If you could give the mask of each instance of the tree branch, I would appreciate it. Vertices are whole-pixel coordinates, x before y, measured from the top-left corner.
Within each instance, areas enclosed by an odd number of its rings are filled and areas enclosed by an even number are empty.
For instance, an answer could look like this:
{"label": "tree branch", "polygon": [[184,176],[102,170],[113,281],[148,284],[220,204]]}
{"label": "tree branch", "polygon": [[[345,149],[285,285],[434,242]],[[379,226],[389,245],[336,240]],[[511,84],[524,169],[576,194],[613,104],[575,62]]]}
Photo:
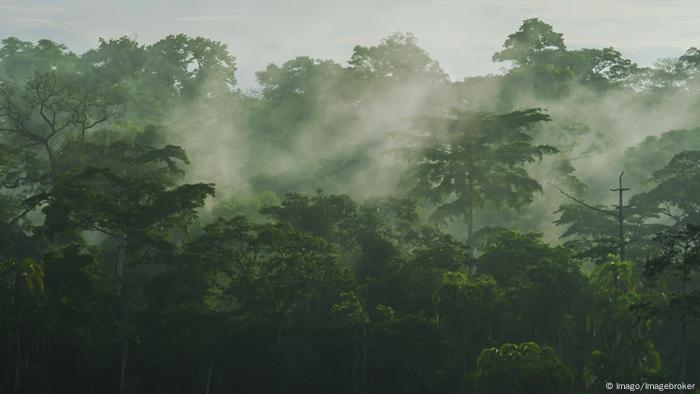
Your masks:
{"label": "tree branch", "polygon": [[21,213],[7,223],[8,226],[12,226],[13,225],[30,212],[36,207],[34,206],[30,206]]}
{"label": "tree branch", "polygon": [[568,198],[581,205],[592,210],[609,215],[617,217],[617,214],[615,212],[609,211],[599,208],[592,206],[564,191],[564,190],[550,182],[549,185],[556,189]]}

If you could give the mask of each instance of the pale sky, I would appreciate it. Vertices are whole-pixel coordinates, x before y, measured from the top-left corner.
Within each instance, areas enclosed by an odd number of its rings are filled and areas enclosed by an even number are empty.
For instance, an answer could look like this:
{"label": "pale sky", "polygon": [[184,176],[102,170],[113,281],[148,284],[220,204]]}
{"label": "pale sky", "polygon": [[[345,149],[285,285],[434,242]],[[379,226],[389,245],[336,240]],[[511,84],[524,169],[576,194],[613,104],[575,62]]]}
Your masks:
{"label": "pale sky", "polygon": [[230,1],[134,0],[112,1],[88,0],[0,0],[0,38],[12,36],[31,41],[47,38],[63,43],[79,53],[96,46],[98,38],[136,37],[139,42],[149,44],[169,34],[182,33],[194,36],[199,35],[226,43],[231,53],[237,58],[239,83],[243,89],[255,86],[255,73],[270,63],[280,63],[300,55],[333,60],[344,64],[349,58],[354,45],[372,45],[393,32],[412,32],[417,36],[420,46],[427,50],[455,80],[470,76],[498,72],[502,65],[491,62],[491,55],[500,48],[507,35],[517,30],[523,19],[538,17],[553,25],[555,30],[562,33],[569,48],[612,46],[641,65],[651,65],[657,58],[678,56],[690,46],[700,46],[700,0],[373,0],[238,0]]}

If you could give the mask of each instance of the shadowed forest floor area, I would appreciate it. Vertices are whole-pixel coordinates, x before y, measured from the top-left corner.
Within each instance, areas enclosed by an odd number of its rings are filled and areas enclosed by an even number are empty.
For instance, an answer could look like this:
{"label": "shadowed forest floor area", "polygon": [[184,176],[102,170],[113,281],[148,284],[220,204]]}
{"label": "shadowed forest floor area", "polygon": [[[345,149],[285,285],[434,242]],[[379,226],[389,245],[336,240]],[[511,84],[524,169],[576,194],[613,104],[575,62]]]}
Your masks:
{"label": "shadowed forest floor area", "polygon": [[469,393],[496,394],[607,393],[606,383],[700,383],[700,104],[700,50],[693,48],[648,67],[635,64],[612,47],[569,50],[562,35],[541,19],[528,19],[493,52],[493,61],[503,63],[503,73],[453,81],[409,33],[394,33],[372,46],[354,46],[345,64],[302,56],[257,72],[259,88],[245,92],[237,88],[235,49],[202,37],[171,35],[148,46],[129,38],[100,39],[97,47],[81,54],[48,39],[34,43],[11,37],[1,39],[0,53],[0,393],[305,393]]}

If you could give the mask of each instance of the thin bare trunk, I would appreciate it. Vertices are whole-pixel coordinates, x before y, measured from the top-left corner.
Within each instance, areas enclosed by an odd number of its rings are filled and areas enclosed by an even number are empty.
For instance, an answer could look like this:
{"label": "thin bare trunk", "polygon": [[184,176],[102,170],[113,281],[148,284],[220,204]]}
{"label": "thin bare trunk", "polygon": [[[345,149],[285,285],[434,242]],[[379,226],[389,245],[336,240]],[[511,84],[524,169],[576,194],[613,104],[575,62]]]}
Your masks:
{"label": "thin bare trunk", "polygon": [[304,323],[305,327],[308,327],[309,319],[310,321],[311,305],[311,296],[310,292],[306,294],[304,302]]}
{"label": "thin bare trunk", "polygon": [[[683,318],[681,330],[680,349],[681,366],[679,380],[681,382],[685,382],[686,358],[686,344],[687,328],[688,322]],[[687,302],[687,279],[684,277],[682,280],[682,296],[684,301]],[[684,253],[684,263],[686,258],[689,245],[686,242]]]}
{"label": "thin bare trunk", "polygon": [[55,160],[53,151],[49,142],[45,141],[43,145],[47,154],[48,159],[49,163],[49,167],[50,173],[52,177],[55,177],[56,173],[55,172]]}
{"label": "thin bare trunk", "polygon": [[121,299],[121,309],[122,317],[121,321],[122,349],[122,355],[120,371],[120,386],[119,393],[123,394],[125,389],[125,384],[126,372],[129,350],[129,335],[127,331],[128,319],[128,312],[127,285],[125,278],[126,267],[128,256],[127,257],[128,247],[128,239],[126,235],[119,250],[119,254],[117,263],[115,279],[116,281],[116,287]]}
{"label": "thin bare trunk", "polygon": [[469,182],[468,189],[468,195],[469,203],[467,209],[468,241],[470,248],[470,254],[473,258],[473,245],[472,240],[473,233],[474,211],[473,192],[473,188],[470,180]]}
{"label": "thin bare trunk", "polygon": [[212,380],[213,370],[215,359],[215,353],[212,352],[212,353],[209,364],[207,377],[206,388],[206,394],[210,394],[211,382]]}
{"label": "thin bare trunk", "polygon": [[473,261],[474,255],[473,231],[474,225],[474,210],[473,187],[472,181],[470,178],[468,181],[468,188],[467,190],[469,202],[467,209],[467,235],[468,239],[467,241],[467,245],[469,249],[469,264],[467,267],[467,275],[475,275],[476,271],[476,268]]}
{"label": "thin bare trunk", "polygon": [[683,322],[682,324],[681,335],[680,353],[681,363],[681,367],[680,371],[679,382],[685,382],[686,358],[686,339],[687,323]]}
{"label": "thin bare trunk", "polygon": [[21,347],[20,343],[21,343],[20,337],[18,332],[16,336],[16,352],[15,373],[15,377],[13,387],[13,392],[19,392],[21,380]]}
{"label": "thin bare trunk", "polygon": [[470,249],[469,254],[470,252],[470,257],[474,257],[473,244],[473,231],[474,215],[474,211],[473,206],[471,203],[468,210],[468,242]]}
{"label": "thin bare trunk", "polygon": [[363,325],[363,394],[367,394],[367,389],[368,391],[367,384],[367,332],[366,325]]}
{"label": "thin bare trunk", "polygon": [[357,375],[358,362],[360,357],[360,353],[357,342],[358,342],[357,337],[357,332],[353,329],[353,347],[354,353],[352,369],[352,390],[353,394],[357,394],[358,390]]}
{"label": "thin bare trunk", "polygon": [[283,332],[283,328],[285,316],[283,315],[281,320],[277,328],[277,334],[276,343],[279,344],[280,344]]}
{"label": "thin bare trunk", "polygon": [[455,343],[456,347],[456,353],[458,364],[456,369],[457,373],[458,385],[458,394],[465,394],[465,386],[464,377],[466,370],[466,363],[467,365],[466,355],[464,349],[465,338],[462,337],[465,334],[459,333],[457,339]]}
{"label": "thin bare trunk", "polygon": [[557,331],[558,352],[558,356],[561,362],[563,360],[562,353],[562,329],[560,326]]}
{"label": "thin bare trunk", "polygon": [[121,287],[121,283],[123,279],[125,270],[127,255],[127,241],[126,239],[122,241],[122,244],[119,249],[117,263],[115,271],[115,286],[120,295],[122,291]]}
{"label": "thin bare trunk", "polygon": [[125,380],[127,363],[129,348],[129,341],[127,337],[123,339],[122,353],[122,357],[120,375],[120,388],[119,393],[124,394],[125,390]]}

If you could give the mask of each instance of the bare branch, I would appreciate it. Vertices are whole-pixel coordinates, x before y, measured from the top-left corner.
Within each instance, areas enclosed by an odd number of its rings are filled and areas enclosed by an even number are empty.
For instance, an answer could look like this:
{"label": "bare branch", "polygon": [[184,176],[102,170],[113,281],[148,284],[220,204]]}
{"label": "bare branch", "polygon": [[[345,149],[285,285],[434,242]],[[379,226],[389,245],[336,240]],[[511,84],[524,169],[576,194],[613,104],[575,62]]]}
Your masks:
{"label": "bare branch", "polygon": [[568,198],[581,205],[592,210],[609,215],[617,217],[617,213],[592,206],[564,191],[564,190],[550,182],[549,185],[556,189]]}
{"label": "bare branch", "polygon": [[21,213],[8,222],[7,223],[8,226],[12,226],[13,225],[25,216],[30,212],[36,208],[36,206],[30,206]]}

